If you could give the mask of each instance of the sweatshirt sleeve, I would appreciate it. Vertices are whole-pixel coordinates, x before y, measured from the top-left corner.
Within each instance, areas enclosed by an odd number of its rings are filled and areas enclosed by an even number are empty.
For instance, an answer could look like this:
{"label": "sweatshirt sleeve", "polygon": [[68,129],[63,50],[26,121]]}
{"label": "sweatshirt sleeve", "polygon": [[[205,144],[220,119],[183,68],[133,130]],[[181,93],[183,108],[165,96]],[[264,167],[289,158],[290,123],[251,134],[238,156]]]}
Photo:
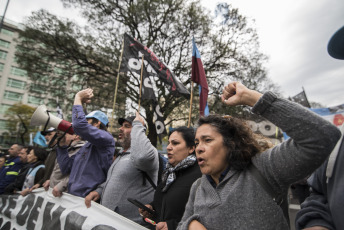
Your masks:
{"label": "sweatshirt sleeve", "polygon": [[62,148],[58,147],[57,150],[57,161],[59,165],[60,169],[62,173],[62,174],[66,175],[70,174],[73,164],[75,156],[76,155],[69,157],[67,148]]}
{"label": "sweatshirt sleeve", "polygon": [[261,97],[251,111],[265,118],[280,128],[290,136],[290,139],[254,157],[253,162],[268,180],[272,186],[278,189],[286,189],[292,183],[309,175],[321,165],[331,152],[341,135],[339,129],[318,115],[296,103],[284,99],[278,98],[275,94],[268,92]]}
{"label": "sweatshirt sleeve", "polygon": [[333,223],[331,215],[327,198],[326,173],[327,160],[321,167],[316,170],[308,180],[308,182],[311,188],[311,193],[309,197],[301,204],[301,210],[297,214],[295,220],[295,225],[297,230],[301,230],[302,229],[316,226],[320,226],[325,227],[329,229],[335,229],[332,223]]}
{"label": "sweatshirt sleeve", "polygon": [[131,133],[131,145],[130,149],[131,153],[130,155],[131,159],[133,162],[134,166],[140,170],[144,171],[148,171],[153,169],[155,168],[157,171],[159,162],[157,149],[153,146],[148,138],[145,133],[146,130],[144,126],[138,121],[134,121]]}

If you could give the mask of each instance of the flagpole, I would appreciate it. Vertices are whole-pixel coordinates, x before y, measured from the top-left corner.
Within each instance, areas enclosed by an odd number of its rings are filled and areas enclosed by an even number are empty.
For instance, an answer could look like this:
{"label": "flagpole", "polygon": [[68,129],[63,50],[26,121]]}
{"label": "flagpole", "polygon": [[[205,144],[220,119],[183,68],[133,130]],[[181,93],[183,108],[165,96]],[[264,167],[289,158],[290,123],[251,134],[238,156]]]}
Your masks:
{"label": "flagpole", "polygon": [[117,76],[115,90],[113,106],[111,116],[111,121],[109,126],[110,134],[112,131],[112,127],[114,123],[114,114],[116,101],[117,95],[118,86],[119,82],[119,78],[120,74],[119,73],[121,65],[123,53],[124,47],[124,39],[123,37],[122,45],[121,54],[119,63],[117,71]]}
{"label": "flagpole", "polygon": [[138,113],[140,109],[141,97],[142,83],[143,74],[144,60],[144,55],[142,55],[142,59],[141,70],[140,83],[139,98]]}
{"label": "flagpole", "polygon": [[302,85],[302,89],[305,96],[305,98],[309,107],[310,109],[311,107],[311,106],[309,102],[306,94],[303,86]]}
{"label": "flagpole", "polygon": [[191,120],[192,109],[193,99],[193,83],[194,83],[191,79],[191,87],[190,100],[190,104],[189,115],[188,128],[190,128]]}

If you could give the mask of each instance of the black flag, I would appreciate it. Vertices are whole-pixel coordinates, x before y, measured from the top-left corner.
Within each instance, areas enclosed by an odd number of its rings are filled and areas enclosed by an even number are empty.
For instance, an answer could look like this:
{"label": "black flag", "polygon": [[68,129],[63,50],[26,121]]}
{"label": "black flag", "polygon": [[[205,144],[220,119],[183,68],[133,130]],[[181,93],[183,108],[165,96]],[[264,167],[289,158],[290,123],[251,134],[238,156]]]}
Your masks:
{"label": "black flag", "polygon": [[140,71],[141,67],[141,58],[144,54],[144,63],[146,67],[146,71],[150,74],[159,77],[160,80],[164,82],[169,89],[171,93],[176,95],[180,94],[189,97],[190,95],[189,91],[186,88],[174,75],[170,70],[150,49],[143,45],[133,38],[126,34],[124,36],[124,44],[122,64],[120,71],[121,72],[131,71],[135,70],[135,72]]}

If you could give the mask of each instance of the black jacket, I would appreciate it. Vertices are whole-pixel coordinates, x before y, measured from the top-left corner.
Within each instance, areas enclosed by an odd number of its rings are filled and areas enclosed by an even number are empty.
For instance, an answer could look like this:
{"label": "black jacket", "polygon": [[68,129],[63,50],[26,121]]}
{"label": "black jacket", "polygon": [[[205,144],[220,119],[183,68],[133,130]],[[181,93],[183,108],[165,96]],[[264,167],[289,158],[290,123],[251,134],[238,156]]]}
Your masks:
{"label": "black jacket", "polygon": [[200,178],[202,174],[196,160],[194,165],[188,168],[180,170],[176,172],[176,180],[174,181],[166,192],[162,192],[162,189],[165,185],[165,183],[160,183],[157,188],[155,192],[154,199],[152,203],[153,208],[156,212],[155,221],[158,222],[167,222],[168,228],[169,230],[176,229],[178,224],[182,217],[185,209],[186,204],[188,200],[190,189],[193,182]]}
{"label": "black jacket", "polygon": [[5,187],[4,192],[4,194],[13,194],[15,190],[17,191],[21,191],[24,182],[28,171],[30,168],[30,164],[26,163],[24,163],[22,168],[21,168],[19,173],[14,182]]}

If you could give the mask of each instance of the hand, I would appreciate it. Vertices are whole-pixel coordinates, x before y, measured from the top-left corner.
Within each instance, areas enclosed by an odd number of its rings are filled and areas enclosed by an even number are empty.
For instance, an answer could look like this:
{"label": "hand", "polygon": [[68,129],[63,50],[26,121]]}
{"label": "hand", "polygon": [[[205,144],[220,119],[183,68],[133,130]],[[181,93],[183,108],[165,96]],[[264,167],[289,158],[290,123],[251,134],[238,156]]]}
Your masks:
{"label": "hand", "polygon": [[30,192],[31,192],[36,189],[40,187],[40,184],[36,184],[30,188],[29,191]]}
{"label": "hand", "polygon": [[85,204],[87,208],[90,208],[91,207],[91,203],[92,199],[94,201],[96,201],[100,199],[100,196],[98,192],[94,191],[90,192],[85,198]]}
{"label": "hand", "polygon": [[302,229],[305,230],[328,230],[330,229],[320,226],[313,226],[313,227]]}
{"label": "hand", "polygon": [[20,194],[23,196],[25,196],[30,193],[30,189],[28,188],[25,189],[20,192]]}
{"label": "hand", "polygon": [[50,183],[50,180],[46,180],[43,184],[44,189],[47,191],[48,191]]}
{"label": "hand", "polygon": [[243,105],[254,106],[255,104],[259,99],[262,95],[262,94],[256,91],[248,89],[248,88],[239,82],[233,82],[231,83],[230,83],[224,88],[223,93],[221,96],[222,102],[227,105],[232,106],[239,105]]}
{"label": "hand", "polygon": [[168,230],[168,227],[166,222],[159,222],[158,224],[157,222],[156,229],[157,230]]}
{"label": "hand", "polygon": [[74,105],[82,105],[84,103],[89,103],[91,102],[91,98],[95,95],[93,95],[93,90],[89,88],[82,90],[78,92],[75,96],[74,103]]}
{"label": "hand", "polygon": [[[139,212],[140,214],[143,218],[147,218],[151,219],[153,216],[152,214],[148,212],[143,210],[144,209],[139,208]],[[153,210],[153,207],[151,205],[147,204],[145,206],[150,209]]]}
{"label": "hand", "polygon": [[192,220],[194,221],[191,221],[189,225],[188,230],[206,230],[206,229],[201,223],[196,220]]}
{"label": "hand", "polygon": [[136,119],[135,117],[134,121],[140,121],[141,122],[144,127],[145,125],[145,121],[143,117],[139,114],[140,113],[136,111]]}
{"label": "hand", "polygon": [[62,192],[59,190],[57,186],[54,186],[52,193],[54,197],[61,197],[62,196]]}

